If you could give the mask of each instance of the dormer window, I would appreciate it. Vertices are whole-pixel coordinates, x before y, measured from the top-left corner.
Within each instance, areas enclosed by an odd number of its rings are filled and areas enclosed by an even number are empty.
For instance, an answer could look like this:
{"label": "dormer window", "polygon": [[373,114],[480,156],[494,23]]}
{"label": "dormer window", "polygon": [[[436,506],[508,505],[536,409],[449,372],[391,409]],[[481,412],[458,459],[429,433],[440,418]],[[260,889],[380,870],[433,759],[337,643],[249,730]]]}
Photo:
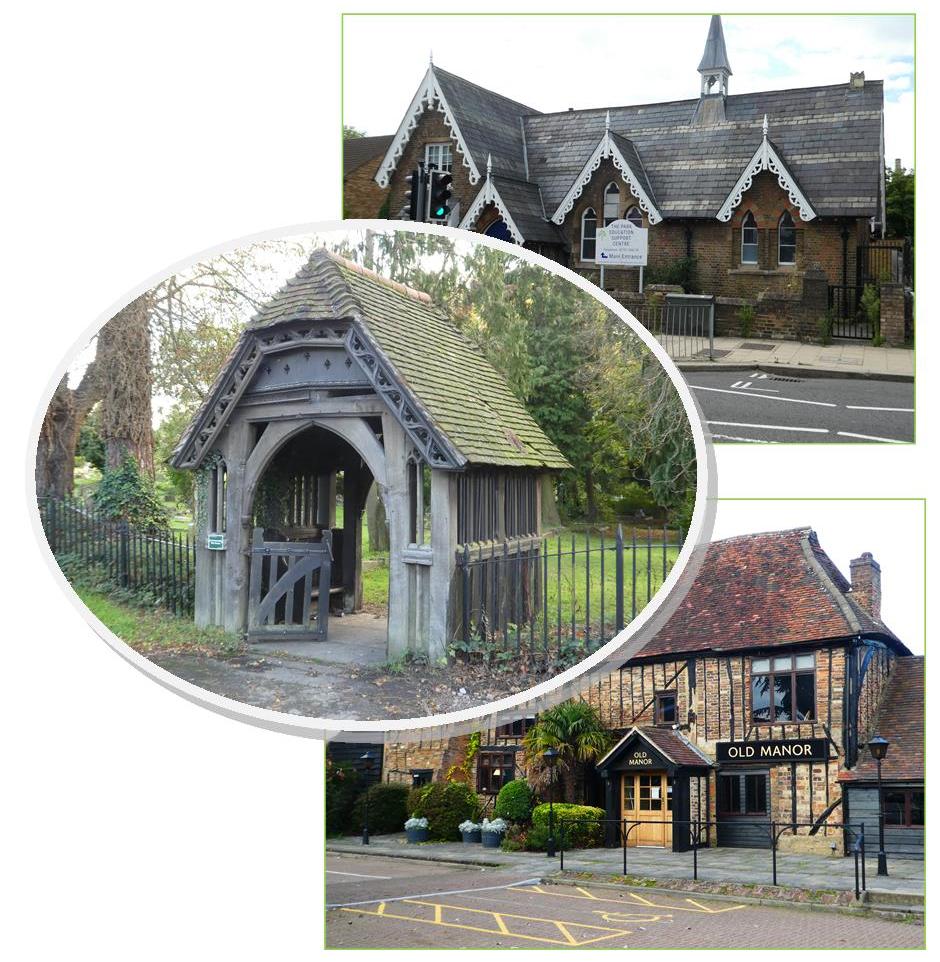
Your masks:
{"label": "dormer window", "polygon": [[743,218],[741,232],[741,264],[746,265],[758,265],[758,230],[756,220],[752,212],[748,211]]}
{"label": "dormer window", "polygon": [[581,261],[594,261],[596,256],[596,246],[597,216],[594,208],[590,207],[583,212],[581,220]]}
{"label": "dormer window", "polygon": [[447,143],[431,143],[425,145],[425,164],[426,168],[434,167],[436,169],[448,172],[452,172],[453,160],[453,153],[451,144]]}

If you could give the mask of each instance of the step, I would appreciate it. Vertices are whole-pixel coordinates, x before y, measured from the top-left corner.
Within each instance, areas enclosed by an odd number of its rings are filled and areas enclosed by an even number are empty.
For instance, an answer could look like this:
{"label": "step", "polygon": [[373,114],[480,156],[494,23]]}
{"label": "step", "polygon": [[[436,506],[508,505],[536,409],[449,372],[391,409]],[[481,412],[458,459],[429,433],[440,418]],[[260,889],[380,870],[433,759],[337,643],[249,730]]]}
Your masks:
{"label": "step", "polygon": [[903,906],[915,906],[922,911],[924,907],[924,895],[915,893],[883,890],[868,888],[865,901],[871,905],[877,904],[884,907]]}

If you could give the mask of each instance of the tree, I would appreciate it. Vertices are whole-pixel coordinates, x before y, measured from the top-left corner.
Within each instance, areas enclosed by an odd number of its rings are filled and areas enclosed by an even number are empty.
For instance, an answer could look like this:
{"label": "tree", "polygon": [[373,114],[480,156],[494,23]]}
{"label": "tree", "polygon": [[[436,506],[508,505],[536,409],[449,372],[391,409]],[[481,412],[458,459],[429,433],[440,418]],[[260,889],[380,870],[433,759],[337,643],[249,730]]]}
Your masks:
{"label": "tree", "polygon": [[365,132],[349,125],[343,125],[343,139],[345,140],[362,138],[366,136]]}
{"label": "tree", "polygon": [[152,478],[154,472],[151,395],[152,391],[150,329],[150,311],[153,300],[153,292],[148,292],[134,299],[103,327],[98,337],[96,360],[100,366],[104,382],[100,413],[99,428],[105,451],[105,473],[118,470],[128,457],[133,458],[143,475]]}
{"label": "tree", "polygon": [[908,170],[899,167],[892,169],[886,168],[886,180],[885,189],[887,232],[888,236],[899,238],[913,238],[915,222],[915,174],[913,169]]}
{"label": "tree", "polygon": [[611,735],[604,727],[599,714],[593,706],[584,701],[568,701],[542,712],[535,725],[530,728],[523,741],[529,779],[544,788],[548,781],[548,771],[542,755],[549,747],[559,751],[557,763],[563,799],[572,798],[583,803],[585,795],[585,776],[587,767],[602,758],[610,745]]}

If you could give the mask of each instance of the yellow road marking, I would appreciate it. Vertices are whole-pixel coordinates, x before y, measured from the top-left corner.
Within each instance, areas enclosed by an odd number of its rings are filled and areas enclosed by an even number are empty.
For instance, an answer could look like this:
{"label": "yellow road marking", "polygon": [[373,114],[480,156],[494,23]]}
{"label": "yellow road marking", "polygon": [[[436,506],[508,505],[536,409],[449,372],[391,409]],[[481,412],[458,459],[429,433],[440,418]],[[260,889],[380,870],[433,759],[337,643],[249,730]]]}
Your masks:
{"label": "yellow road marking", "polygon": [[[370,915],[383,918],[438,926],[482,933],[503,935],[513,938],[555,945],[564,945],[578,947],[620,936],[630,935],[631,931],[620,928],[612,928],[577,922],[562,923],[557,920],[506,913],[420,900],[402,899],[402,903],[434,908],[434,918],[430,919],[396,914],[388,912],[386,903],[381,903],[376,911],[353,907],[342,907],[341,911]],[[506,924],[505,918],[546,924],[556,928],[563,939],[512,932]],[[487,916],[495,922],[497,928],[489,928],[461,923],[443,921],[442,914],[444,909]],[[579,940],[573,936],[568,926],[604,934]]]}
{"label": "yellow road marking", "polygon": [[599,915],[603,920],[611,922],[655,922],[665,920],[672,920],[671,913],[648,915],[644,915],[638,912],[617,912],[601,910],[594,910],[593,914]]}
{"label": "yellow road marking", "polygon": [[[738,904],[720,908],[711,908],[691,898],[684,899],[695,908],[686,907],[681,905],[656,903],[634,892],[630,891],[625,894],[643,906],[650,908],[666,909],[671,911],[688,912],[699,914],[720,914],[745,908],[747,906]],[[595,901],[623,905],[623,899],[602,898],[581,887],[574,887],[579,895],[544,890],[544,887],[536,885],[531,887],[518,887],[522,891],[527,891],[551,897]]]}

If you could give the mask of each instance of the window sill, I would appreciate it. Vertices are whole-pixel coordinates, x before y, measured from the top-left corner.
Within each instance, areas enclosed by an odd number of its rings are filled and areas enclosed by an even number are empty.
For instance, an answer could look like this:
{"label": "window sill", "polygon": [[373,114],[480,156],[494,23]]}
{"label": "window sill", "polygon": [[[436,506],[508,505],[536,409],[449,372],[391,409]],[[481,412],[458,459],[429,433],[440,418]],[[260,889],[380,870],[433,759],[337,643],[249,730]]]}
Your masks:
{"label": "window sill", "polygon": [[728,270],[728,275],[757,275],[762,276],[791,275],[799,273],[794,265],[782,265],[772,269],[765,269],[755,265],[742,265]]}

